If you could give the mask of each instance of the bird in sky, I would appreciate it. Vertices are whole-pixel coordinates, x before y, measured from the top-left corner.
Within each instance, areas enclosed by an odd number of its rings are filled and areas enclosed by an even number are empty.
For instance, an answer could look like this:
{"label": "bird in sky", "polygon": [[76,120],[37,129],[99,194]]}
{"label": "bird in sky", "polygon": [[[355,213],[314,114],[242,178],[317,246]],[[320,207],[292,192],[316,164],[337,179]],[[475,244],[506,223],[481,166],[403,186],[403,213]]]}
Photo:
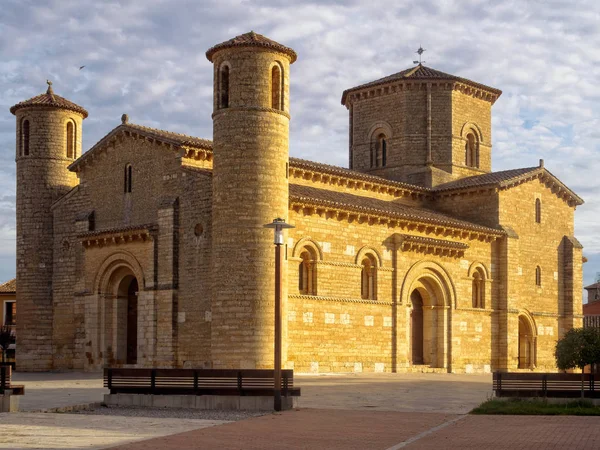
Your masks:
{"label": "bird in sky", "polygon": [[83,65],[79,67],[79,70],[81,70],[85,67],[87,66]]}

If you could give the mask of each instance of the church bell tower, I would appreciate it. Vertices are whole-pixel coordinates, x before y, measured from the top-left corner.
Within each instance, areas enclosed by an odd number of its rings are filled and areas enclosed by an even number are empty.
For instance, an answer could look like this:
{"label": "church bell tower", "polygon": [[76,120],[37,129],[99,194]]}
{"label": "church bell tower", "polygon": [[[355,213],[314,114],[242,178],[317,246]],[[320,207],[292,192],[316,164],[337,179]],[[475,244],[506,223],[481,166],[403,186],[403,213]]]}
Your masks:
{"label": "church bell tower", "polygon": [[18,311],[16,356],[19,371],[47,371],[53,369],[53,300],[52,296],[53,252],[54,241],[52,204],[79,183],[76,174],[68,170],[68,166],[81,155],[81,140],[82,122],[88,115],[86,110],[53,92],[52,83],[48,82],[47,92],[12,106],[9,111],[16,116],[16,149],[17,183],[16,189],[17,261],[16,274]]}
{"label": "church bell tower", "polygon": [[211,347],[213,368],[273,368],[274,288],[274,265],[272,233],[262,226],[278,218],[287,219],[289,198],[287,173],[289,157],[289,67],[297,58],[293,50],[251,31],[208,49],[206,56],[214,64],[213,163],[212,243],[212,300]]}

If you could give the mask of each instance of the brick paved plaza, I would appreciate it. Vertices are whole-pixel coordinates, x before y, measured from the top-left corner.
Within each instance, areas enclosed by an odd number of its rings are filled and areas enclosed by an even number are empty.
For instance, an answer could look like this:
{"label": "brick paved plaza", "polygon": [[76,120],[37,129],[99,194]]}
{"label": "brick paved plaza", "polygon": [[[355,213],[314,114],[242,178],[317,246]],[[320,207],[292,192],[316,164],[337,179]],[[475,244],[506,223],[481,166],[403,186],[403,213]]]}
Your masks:
{"label": "brick paved plaza", "polygon": [[376,449],[387,450],[405,448],[515,449],[556,448],[582,449],[600,447],[600,420],[595,417],[549,416],[471,416],[464,414],[491,395],[491,375],[415,374],[374,374],[319,376],[297,376],[298,383],[303,389],[299,410],[267,415],[234,422],[156,417],[136,417],[43,413],[33,411],[47,411],[100,401],[104,392],[101,377],[97,375],[72,373],[20,374],[15,378],[26,385],[27,393],[21,400],[24,413],[0,413],[0,449],[81,449],[115,448],[120,449],[259,449]]}

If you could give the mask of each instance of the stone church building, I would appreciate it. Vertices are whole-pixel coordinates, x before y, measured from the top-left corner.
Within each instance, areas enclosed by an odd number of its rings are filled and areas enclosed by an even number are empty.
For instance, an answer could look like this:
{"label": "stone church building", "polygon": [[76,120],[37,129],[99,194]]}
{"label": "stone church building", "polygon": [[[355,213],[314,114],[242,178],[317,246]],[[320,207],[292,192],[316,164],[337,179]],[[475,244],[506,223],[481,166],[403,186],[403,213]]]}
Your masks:
{"label": "stone church building", "polygon": [[555,370],[553,351],[556,339],[573,326],[581,326],[582,248],[574,236],[574,210],[584,201],[541,165],[492,173],[491,110],[500,90],[420,65],[344,91],[341,101],[349,113],[349,169],[289,157],[290,66],[297,58],[295,51],[251,31],[210,48],[205,55],[214,65],[213,141],[133,124],[127,117],[86,152],[82,152],[83,121],[89,112],[55,93],[52,88],[9,109],[16,117],[17,208],[17,282],[18,288],[17,363],[20,370],[100,370],[104,365],[137,367],[268,368],[273,366],[274,290],[274,249],[272,231],[262,226],[279,217],[296,227],[287,231],[284,248],[283,362],[298,372],[392,372],[413,371],[484,372],[492,370]]}

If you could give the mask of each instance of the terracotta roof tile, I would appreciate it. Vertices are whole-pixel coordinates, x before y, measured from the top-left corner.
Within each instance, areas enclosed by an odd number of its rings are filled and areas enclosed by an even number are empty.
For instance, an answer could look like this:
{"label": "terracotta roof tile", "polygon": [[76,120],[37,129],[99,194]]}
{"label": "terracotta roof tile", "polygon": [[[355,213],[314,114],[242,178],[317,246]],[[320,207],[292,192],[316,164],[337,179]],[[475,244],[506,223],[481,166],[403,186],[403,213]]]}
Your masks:
{"label": "terracotta roof tile", "polygon": [[84,118],[88,118],[88,112],[82,107],[54,93],[50,84],[46,92],[46,93],[36,96],[22,102],[18,103],[10,108],[10,112],[13,114],[20,109],[30,107],[45,107],[65,109],[74,111],[82,114]]}
{"label": "terracotta roof tile", "polygon": [[152,128],[136,124],[126,123],[121,126],[127,129],[138,131],[143,133],[149,137],[153,137],[160,140],[171,141],[169,142],[185,146],[195,147],[207,149],[212,149],[212,141],[179,133]]}
{"label": "terracotta roof tile", "polygon": [[337,166],[297,158],[289,157],[290,167],[295,168],[305,168],[309,170],[316,170],[325,173],[357,179],[374,183],[378,183],[399,188],[403,188],[414,191],[426,193],[430,191],[428,188],[392,180],[372,175]]}
{"label": "terracotta roof tile", "polygon": [[0,293],[16,293],[16,278],[14,278],[2,284],[0,284]]}
{"label": "terracotta roof tile", "polygon": [[438,191],[443,191],[468,188],[473,187],[478,187],[488,185],[495,185],[509,181],[520,179],[522,176],[532,174],[543,169],[539,167],[530,167],[528,168],[521,168],[495,172],[463,178],[436,186],[433,190]]}
{"label": "terracotta roof tile", "polygon": [[74,170],[89,158],[97,149],[102,148],[107,141],[117,134],[128,131],[169,144],[180,146],[194,147],[208,150],[212,150],[212,141],[200,138],[178,133],[157,129],[129,123],[123,123],[111,131],[80,157],[69,166],[69,170]]}
{"label": "terracotta roof tile", "polygon": [[494,186],[502,188],[506,188],[527,180],[540,176],[550,179],[569,195],[571,199],[576,205],[580,205],[584,203],[583,199],[565,185],[542,165],[537,167],[521,168],[489,173],[460,179],[447,183],[436,186],[433,190],[437,193],[441,193],[451,191],[466,190],[479,187]]}
{"label": "terracotta roof tile", "polygon": [[251,31],[251,32],[240,35],[212,47],[206,52],[207,59],[212,62],[214,54],[219,51],[227,48],[238,47],[265,47],[286,54],[290,57],[290,63],[296,62],[297,56],[296,52],[292,49],[276,42],[260,34]]}
{"label": "terracotta roof tile", "polygon": [[358,212],[370,213],[424,223],[430,223],[477,231],[497,235],[505,235],[502,230],[487,227],[451,217],[447,215],[422,208],[408,206],[397,202],[375,199],[300,185],[290,184],[289,191],[291,200],[312,202],[326,206],[332,206]]}
{"label": "terracotta roof tile", "polygon": [[345,90],[343,93],[341,102],[345,105],[347,95],[351,92],[362,89],[376,86],[400,80],[444,80],[460,82],[468,85],[488,91],[497,95],[501,95],[502,91],[464,78],[442,72],[419,64],[415,67],[407,69],[374,81],[367,83]]}

